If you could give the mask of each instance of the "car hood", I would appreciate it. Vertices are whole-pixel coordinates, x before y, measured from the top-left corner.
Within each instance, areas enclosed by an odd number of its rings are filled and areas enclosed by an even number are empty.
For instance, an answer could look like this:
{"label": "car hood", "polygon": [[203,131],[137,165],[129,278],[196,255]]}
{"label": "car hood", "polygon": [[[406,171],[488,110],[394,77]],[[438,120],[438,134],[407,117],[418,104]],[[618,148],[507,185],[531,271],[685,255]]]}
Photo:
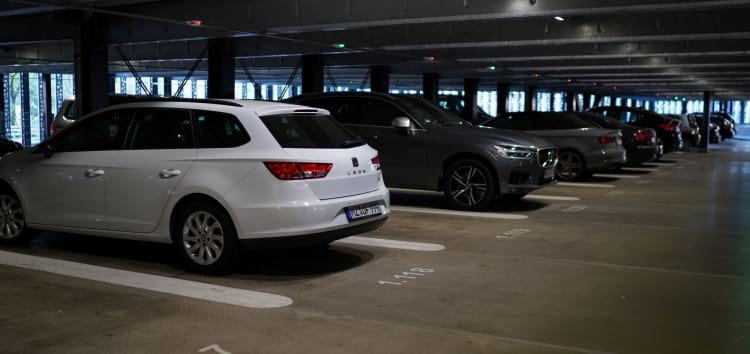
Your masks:
{"label": "car hood", "polygon": [[543,138],[522,132],[518,131],[494,128],[490,127],[478,126],[443,127],[437,126],[430,130],[446,135],[450,135],[459,139],[471,139],[476,140],[481,139],[492,140],[494,144],[505,144],[526,147],[542,148],[545,147],[553,147],[554,144]]}

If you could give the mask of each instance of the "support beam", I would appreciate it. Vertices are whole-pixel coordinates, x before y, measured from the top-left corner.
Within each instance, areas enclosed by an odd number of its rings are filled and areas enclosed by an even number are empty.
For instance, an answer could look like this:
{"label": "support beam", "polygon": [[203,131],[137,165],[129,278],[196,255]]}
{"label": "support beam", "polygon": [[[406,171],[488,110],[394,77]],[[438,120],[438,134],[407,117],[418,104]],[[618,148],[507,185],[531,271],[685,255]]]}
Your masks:
{"label": "support beam", "polygon": [[20,73],[21,82],[20,85],[21,97],[20,101],[21,105],[21,113],[20,120],[21,128],[22,144],[27,147],[31,145],[30,112],[31,114],[30,101],[30,94],[29,85],[30,87],[29,73]]}
{"label": "support beam", "polygon": [[601,94],[598,94],[594,95],[595,99],[594,97],[593,107],[597,107],[601,105],[604,96]]}
{"label": "support beam", "polygon": [[508,100],[510,92],[510,85],[506,83],[498,83],[496,92],[497,98],[496,96],[497,102],[497,110],[496,115],[499,116],[502,114],[507,113],[509,108],[509,100]]}
{"label": "support beam", "polygon": [[77,116],[82,116],[107,105],[109,84],[108,75],[108,47],[101,35],[100,28],[104,25],[97,15],[84,15],[81,23],[76,29],[74,40],[74,55]]}
{"label": "support beam", "polygon": [[227,38],[209,39],[208,62],[208,98],[225,98],[232,99],[235,97],[234,92],[235,70],[235,60],[232,42]]}
{"label": "support beam", "polygon": [[700,144],[700,151],[706,153],[709,151],[710,137],[709,129],[710,125],[711,103],[711,97],[712,95],[710,91],[705,91],[703,95],[704,108],[703,113],[704,118],[700,127],[701,136],[703,137]]}
{"label": "support beam", "polygon": [[477,115],[478,110],[477,101],[477,97],[479,86],[479,79],[464,79],[464,107],[463,118],[468,121],[475,124],[478,120]]}
{"label": "support beam", "polygon": [[390,67],[385,65],[375,65],[370,67],[370,77],[371,91],[374,92],[389,93],[390,71]]}
{"label": "support beam", "polygon": [[164,77],[164,97],[171,97],[173,93],[172,91],[172,87],[171,83],[172,79],[171,77]]}
{"label": "support beam", "polygon": [[40,124],[44,124],[41,128],[42,135],[41,138],[43,141],[49,134],[49,125],[54,121],[54,116],[52,113],[52,91],[51,74],[43,74],[42,77],[44,90],[44,94],[43,111],[40,106],[40,112],[42,116],[40,118]]}
{"label": "support beam", "polygon": [[438,102],[439,81],[440,75],[437,73],[423,73],[423,97],[433,103],[437,104]]}
{"label": "support beam", "polygon": [[302,71],[302,94],[323,92],[324,88],[324,75],[325,57],[322,55],[305,55],[301,57],[302,63],[301,67]]}
{"label": "support beam", "polygon": [[526,112],[530,112],[535,110],[536,102],[536,88],[532,86],[526,86],[525,88],[524,107],[524,111]]}
{"label": "support beam", "polygon": [[6,88],[5,82],[7,78],[7,74],[0,73],[0,131],[1,135],[8,136],[7,132],[5,129],[6,115],[5,117],[7,107],[6,106],[6,97],[5,86]]}

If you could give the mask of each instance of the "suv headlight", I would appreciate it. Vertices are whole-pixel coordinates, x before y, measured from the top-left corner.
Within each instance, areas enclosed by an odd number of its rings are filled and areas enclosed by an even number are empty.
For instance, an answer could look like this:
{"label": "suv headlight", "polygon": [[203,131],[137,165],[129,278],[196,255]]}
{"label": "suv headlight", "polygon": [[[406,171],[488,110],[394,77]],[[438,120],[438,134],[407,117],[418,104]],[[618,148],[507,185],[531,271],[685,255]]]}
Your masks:
{"label": "suv headlight", "polygon": [[496,145],[495,148],[498,152],[500,156],[509,158],[528,159],[532,159],[535,157],[536,151],[535,149],[514,146],[504,145]]}

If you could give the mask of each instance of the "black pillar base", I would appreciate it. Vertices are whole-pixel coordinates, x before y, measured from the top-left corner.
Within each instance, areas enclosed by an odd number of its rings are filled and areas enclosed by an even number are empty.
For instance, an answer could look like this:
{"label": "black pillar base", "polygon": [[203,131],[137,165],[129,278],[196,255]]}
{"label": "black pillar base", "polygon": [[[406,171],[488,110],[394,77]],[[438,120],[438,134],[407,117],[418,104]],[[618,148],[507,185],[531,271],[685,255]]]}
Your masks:
{"label": "black pillar base", "polygon": [[479,79],[464,79],[464,107],[463,118],[468,121],[472,123],[482,123],[478,121],[477,114],[478,110],[477,101],[477,97],[479,86]]}
{"label": "black pillar base", "polygon": [[439,79],[440,75],[437,73],[423,73],[423,97],[433,103],[438,104]]}
{"label": "black pillar base", "polygon": [[232,99],[235,97],[234,92],[235,70],[235,60],[232,42],[229,38],[209,39],[208,62],[208,98],[219,98]]}
{"label": "black pillar base", "polygon": [[374,92],[389,93],[389,85],[390,67],[383,65],[373,65],[370,70],[370,75],[371,91]]}
{"label": "black pillar base", "polygon": [[324,91],[324,71],[325,59],[323,55],[304,55],[302,58],[301,68],[302,72],[301,74],[302,80],[302,94],[311,93],[318,93]]}

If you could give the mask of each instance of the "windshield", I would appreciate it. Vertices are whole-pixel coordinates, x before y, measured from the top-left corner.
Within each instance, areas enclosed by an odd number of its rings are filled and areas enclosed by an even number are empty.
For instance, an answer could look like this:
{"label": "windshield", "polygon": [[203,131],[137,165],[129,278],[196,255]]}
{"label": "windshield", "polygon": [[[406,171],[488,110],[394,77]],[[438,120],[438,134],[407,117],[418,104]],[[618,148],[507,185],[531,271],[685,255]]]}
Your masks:
{"label": "windshield", "polygon": [[408,110],[417,121],[426,126],[434,125],[445,126],[472,126],[469,122],[463,120],[457,116],[451,113],[441,109],[427,101],[417,97],[400,97],[396,100]]}

